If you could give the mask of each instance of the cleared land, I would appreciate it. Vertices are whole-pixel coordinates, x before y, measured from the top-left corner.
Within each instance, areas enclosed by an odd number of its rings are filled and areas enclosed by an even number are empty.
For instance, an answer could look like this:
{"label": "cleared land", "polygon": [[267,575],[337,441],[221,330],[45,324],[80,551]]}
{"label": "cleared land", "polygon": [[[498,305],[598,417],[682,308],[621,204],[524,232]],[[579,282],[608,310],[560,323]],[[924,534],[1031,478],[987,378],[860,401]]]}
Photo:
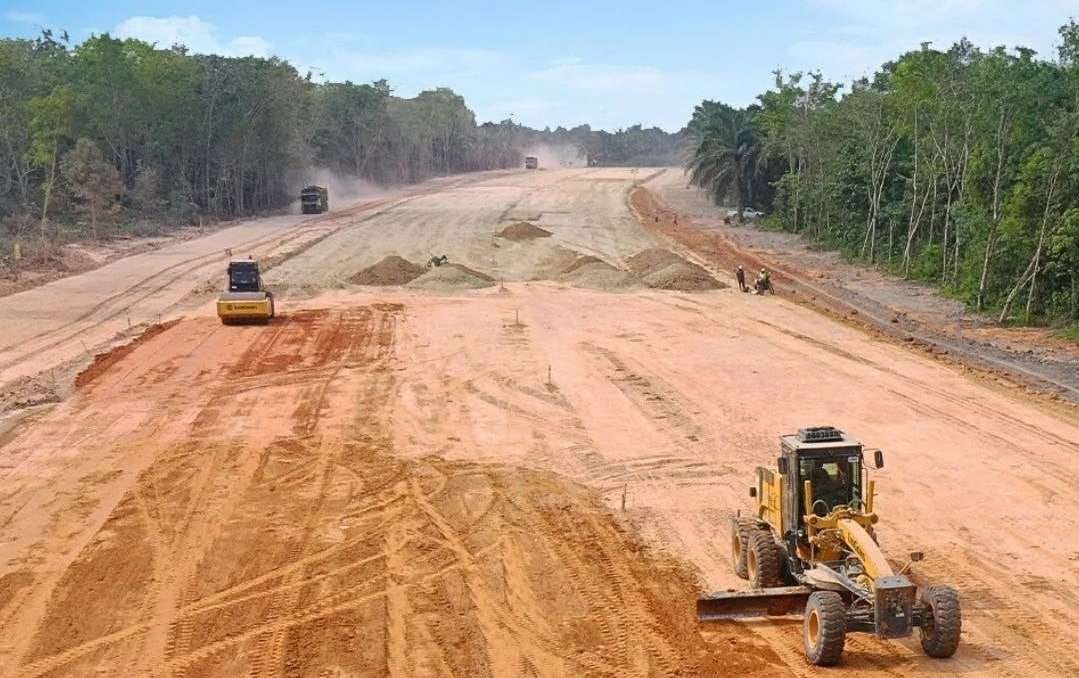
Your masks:
{"label": "cleared land", "polygon": [[[779,297],[757,297],[726,289],[688,292],[649,288],[646,278],[672,266],[714,266],[706,255],[665,238],[664,223],[638,218],[629,208],[630,170],[592,169],[499,174],[450,185],[370,211],[335,216],[334,229],[271,269],[268,278],[282,290],[281,319],[266,327],[222,327],[203,295],[161,308],[162,317],[187,316],[94,361],[71,396],[0,436],[0,674],[16,676],[107,675],[537,675],[806,675],[798,621],[698,626],[692,614],[697,591],[739,585],[729,568],[724,514],[743,506],[752,467],[773,463],[776,435],[807,424],[833,423],[888,452],[888,466],[878,474],[882,545],[898,561],[910,550],[926,550],[919,576],[957,585],[965,603],[964,641],[956,658],[941,663],[922,657],[916,641],[884,643],[852,635],[844,663],[846,674],[1075,675],[1079,637],[1079,426],[1073,411],[1035,401]],[[357,287],[347,280],[392,254],[417,264],[440,254],[499,283],[465,290],[450,276],[422,287]],[[32,342],[62,346],[88,341],[57,310]],[[222,275],[215,261],[176,278],[191,291]],[[546,229],[549,237],[513,240],[495,234],[522,220]],[[640,276],[635,263],[665,258],[640,252],[667,247],[684,257]],[[39,371],[57,356],[40,349],[26,358]],[[0,327],[2,345],[21,344],[13,329]],[[110,265],[150,265],[137,256]]]}

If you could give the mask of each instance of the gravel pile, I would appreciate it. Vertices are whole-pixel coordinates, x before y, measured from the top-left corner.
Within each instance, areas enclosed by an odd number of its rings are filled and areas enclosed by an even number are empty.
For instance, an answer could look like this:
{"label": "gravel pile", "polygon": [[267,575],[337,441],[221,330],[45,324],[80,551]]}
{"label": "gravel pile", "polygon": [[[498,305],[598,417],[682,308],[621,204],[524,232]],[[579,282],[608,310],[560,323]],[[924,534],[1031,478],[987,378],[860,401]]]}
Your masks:
{"label": "gravel pile", "polygon": [[653,248],[644,250],[629,258],[626,263],[631,271],[641,276],[645,276],[675,263],[684,262],[682,257],[668,250],[660,248]]}
{"label": "gravel pile", "polygon": [[585,255],[579,257],[563,270],[559,277],[560,280],[567,282],[576,286],[597,289],[616,289],[629,287],[637,284],[636,278],[632,273],[619,269],[592,255]]}
{"label": "gravel pile", "polygon": [[424,274],[426,269],[399,256],[391,255],[384,258],[375,264],[362,270],[348,280],[350,283],[362,285],[385,286],[395,286],[404,285],[414,280]]}
{"label": "gravel pile", "polygon": [[640,252],[627,260],[628,268],[648,287],[659,289],[687,291],[704,291],[724,288],[726,285],[716,280],[707,270],[696,264],[687,261],[675,253],[665,249],[655,248]]}
{"label": "gravel pile", "polygon": [[496,234],[499,237],[514,241],[531,240],[538,238],[551,237],[551,232],[525,221],[520,221],[504,228]]}
{"label": "gravel pile", "polygon": [[408,284],[409,287],[438,291],[462,289],[476,289],[492,286],[495,282],[492,277],[463,265],[454,263],[451,263],[431,268]]}
{"label": "gravel pile", "polygon": [[684,261],[679,261],[647,274],[640,278],[648,287],[659,289],[687,291],[701,291],[719,289],[726,287],[726,285],[718,281],[705,269],[695,264]]}

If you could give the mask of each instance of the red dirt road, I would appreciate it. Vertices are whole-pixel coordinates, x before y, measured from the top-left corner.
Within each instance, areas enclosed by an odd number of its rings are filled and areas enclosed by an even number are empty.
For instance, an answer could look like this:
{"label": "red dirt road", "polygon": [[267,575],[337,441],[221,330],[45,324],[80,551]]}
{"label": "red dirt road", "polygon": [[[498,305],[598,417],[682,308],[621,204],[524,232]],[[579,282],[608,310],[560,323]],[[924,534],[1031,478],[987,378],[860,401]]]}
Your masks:
{"label": "red dirt road", "polygon": [[743,643],[750,652],[725,658],[703,640],[683,606],[696,592],[686,567],[647,550],[612,519],[595,495],[555,474],[506,466],[398,454],[393,424],[405,363],[396,352],[406,307],[389,302],[326,311],[296,311],[275,327],[225,329],[212,320],[187,321],[148,338],[85,381],[81,395],[54,414],[68,425],[41,426],[5,450],[6,486],[14,488],[20,508],[5,517],[9,552],[26,556],[2,581],[5,666],[18,676],[86,674],[104,666],[115,675],[313,674],[330,666],[349,675],[585,675],[702,675],[779,664],[769,650]]}
{"label": "red dirt road", "polygon": [[[798,621],[698,625],[692,616],[698,591],[742,585],[730,571],[724,515],[749,504],[746,492],[754,466],[774,464],[777,435],[805,425],[832,424],[885,451],[888,465],[877,474],[881,546],[898,562],[911,550],[925,550],[918,578],[958,586],[965,608],[963,643],[951,661],[925,659],[915,639],[887,643],[851,635],[841,670],[846,674],[1059,676],[1079,674],[1079,517],[1079,421],[1061,408],[1052,408],[782,299],[719,291],[687,294],[636,288],[615,293],[536,280],[459,293],[347,288],[294,304],[270,327],[224,327],[208,316],[189,317],[99,364],[73,396],[8,437],[0,451],[0,676],[208,675],[579,676],[818,675],[804,664]],[[611,170],[602,175],[546,174],[544,196],[604,190],[605,241],[634,226],[607,200],[612,184],[632,187],[631,173]],[[440,206],[436,194],[399,209],[403,223]],[[488,209],[503,212],[517,189],[504,179]],[[522,244],[511,263],[520,270],[529,250]]]}

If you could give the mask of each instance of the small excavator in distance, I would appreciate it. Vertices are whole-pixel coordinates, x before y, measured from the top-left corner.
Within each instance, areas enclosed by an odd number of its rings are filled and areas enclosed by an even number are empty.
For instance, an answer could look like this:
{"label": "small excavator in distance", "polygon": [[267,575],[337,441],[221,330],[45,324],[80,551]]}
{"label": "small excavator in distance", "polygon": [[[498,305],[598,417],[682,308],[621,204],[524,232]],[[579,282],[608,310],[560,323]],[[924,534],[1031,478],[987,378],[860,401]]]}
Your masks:
{"label": "small excavator in distance", "polygon": [[[732,565],[737,576],[750,580],[752,591],[722,591],[697,600],[697,610],[700,621],[803,614],[803,636],[807,662],[826,667],[840,662],[847,632],[870,632],[882,639],[908,637],[917,626],[923,650],[930,657],[945,658],[956,653],[962,631],[959,593],[950,586],[930,585],[919,592],[907,574],[912,563],[921,560],[921,553],[910,553],[911,563],[896,572],[879,547],[874,527],[879,519],[873,509],[875,484],[863,463],[863,445],[832,426],[802,428],[795,434],[781,436],[776,470],[757,467],[756,485],[749,490],[755,506],[752,514],[731,516]],[[883,467],[883,452],[873,449],[875,468]]]}
{"label": "small excavator in distance", "polygon": [[264,288],[260,273],[258,262],[250,258],[246,260],[233,260],[229,262],[227,271],[229,281],[228,290],[220,295],[217,302],[217,313],[223,324],[227,325],[245,322],[269,323],[275,314],[273,294]]}

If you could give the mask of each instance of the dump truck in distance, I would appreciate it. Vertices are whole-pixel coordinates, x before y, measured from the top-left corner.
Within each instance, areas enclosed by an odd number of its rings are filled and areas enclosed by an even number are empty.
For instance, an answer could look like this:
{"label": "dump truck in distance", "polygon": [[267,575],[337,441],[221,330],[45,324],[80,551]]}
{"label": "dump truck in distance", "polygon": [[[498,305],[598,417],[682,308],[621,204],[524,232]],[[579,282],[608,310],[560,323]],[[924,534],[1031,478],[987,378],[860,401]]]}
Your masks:
{"label": "dump truck in distance", "polygon": [[526,156],[524,160],[524,165],[526,169],[533,170],[538,169],[538,158],[534,156]]}
{"label": "dump truck in distance", "polygon": [[328,211],[328,192],[326,188],[314,185],[310,185],[302,189],[300,197],[301,203],[302,213],[307,214],[317,214]]}

